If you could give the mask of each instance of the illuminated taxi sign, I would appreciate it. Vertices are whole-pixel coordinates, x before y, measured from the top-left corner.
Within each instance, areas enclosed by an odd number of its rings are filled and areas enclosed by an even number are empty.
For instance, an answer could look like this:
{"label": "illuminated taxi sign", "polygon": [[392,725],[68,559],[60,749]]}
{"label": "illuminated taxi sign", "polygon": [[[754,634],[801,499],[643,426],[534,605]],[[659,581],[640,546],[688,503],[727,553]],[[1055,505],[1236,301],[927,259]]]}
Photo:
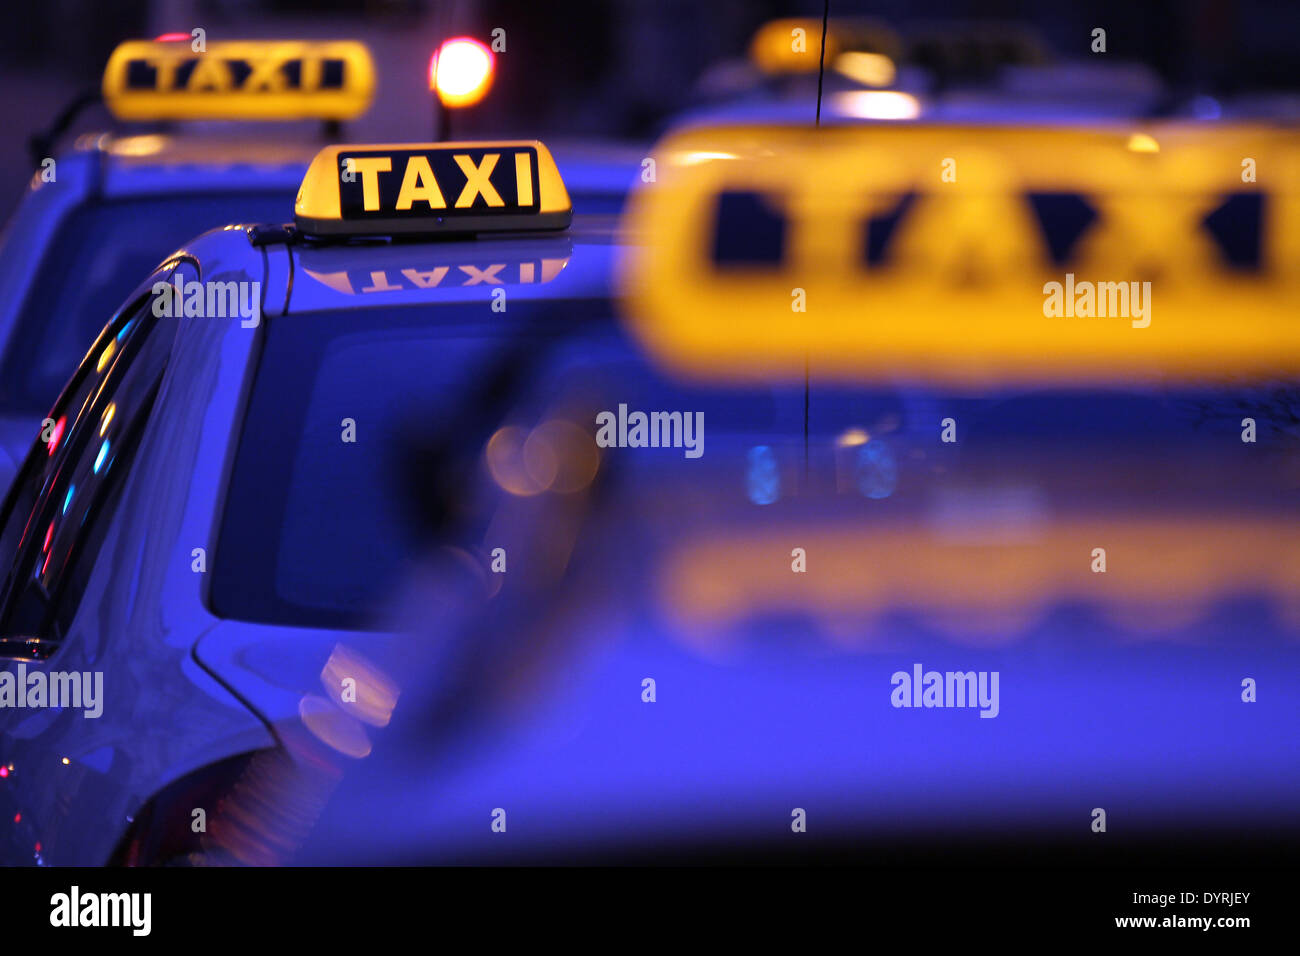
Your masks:
{"label": "illuminated taxi sign", "polygon": [[128,121],[222,119],[285,120],[307,119],[350,120],[364,113],[372,101],[375,83],[375,67],[366,45],[355,41],[216,41],[208,43],[205,50],[197,53],[187,42],[129,41],[118,46],[109,58],[102,85],[105,104],[117,118]]}
{"label": "illuminated taxi sign", "polygon": [[1300,135],[1282,128],[1157,124],[1134,129],[887,126],[808,129],[741,127],[683,132],[659,149],[657,182],[635,191],[629,203],[629,228],[643,240],[631,247],[621,279],[628,323],[661,362],[696,376],[803,380],[807,362],[817,375],[844,380],[918,379],[974,388],[1009,380],[1052,384],[1142,380],[1212,381],[1229,375],[1259,378],[1300,373],[1300,325],[1295,319],[1300,282]]}
{"label": "illuminated taxi sign", "polygon": [[[822,61],[822,23],[820,18],[783,18],[766,22],[756,32],[751,41],[749,52],[751,62],[762,72],[771,75],[816,73]],[[825,61],[829,67],[844,53],[873,53],[892,61],[897,59],[900,44],[896,34],[886,26],[868,18],[837,18],[827,23]]]}
{"label": "illuminated taxi sign", "polygon": [[294,206],[297,224],[306,235],[326,236],[460,233],[566,229],[572,218],[572,205],[553,159],[544,145],[536,141],[511,142],[366,145],[327,147],[311,163]]}

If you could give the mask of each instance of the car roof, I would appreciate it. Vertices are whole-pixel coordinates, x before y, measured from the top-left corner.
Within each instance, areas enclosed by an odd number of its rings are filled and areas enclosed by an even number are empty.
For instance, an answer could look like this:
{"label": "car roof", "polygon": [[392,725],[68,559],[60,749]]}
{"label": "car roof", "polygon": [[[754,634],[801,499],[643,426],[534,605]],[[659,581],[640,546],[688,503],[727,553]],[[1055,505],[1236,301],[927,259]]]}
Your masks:
{"label": "car roof", "polygon": [[[77,138],[74,152],[102,157],[102,195],[108,198],[225,192],[296,192],[314,156],[326,143],[315,128],[297,123],[286,133],[284,124],[274,124],[274,129],[255,133],[242,126],[232,134],[225,124],[207,124],[178,132],[90,133]],[[626,144],[595,144],[577,141],[558,143],[554,152],[570,194],[577,200],[608,198],[620,201],[639,176],[645,150]]]}
{"label": "car roof", "polygon": [[103,157],[103,192],[106,198],[179,193],[194,194],[217,192],[295,192],[311,160],[322,144],[317,139],[238,135],[153,133],[129,135],[97,134],[81,139],[77,149],[96,152]]}

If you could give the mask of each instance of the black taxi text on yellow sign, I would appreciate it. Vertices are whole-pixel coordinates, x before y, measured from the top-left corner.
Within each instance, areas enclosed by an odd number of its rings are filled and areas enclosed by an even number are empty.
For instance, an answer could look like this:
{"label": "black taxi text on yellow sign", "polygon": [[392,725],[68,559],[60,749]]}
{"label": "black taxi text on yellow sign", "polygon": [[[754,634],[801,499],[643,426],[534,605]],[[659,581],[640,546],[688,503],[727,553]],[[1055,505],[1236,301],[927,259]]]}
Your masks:
{"label": "black taxi text on yellow sign", "polygon": [[1300,259],[1300,136],[1281,126],[1168,123],[1028,128],[898,125],[821,128],[738,126],[680,131],[657,147],[659,178],[630,196],[627,225],[636,238],[619,273],[626,322],[654,356],[680,373],[727,378],[802,381],[810,363],[816,374],[846,381],[913,379],[980,388],[1000,383],[1099,384],[1139,380],[1213,383],[1225,378],[1263,380],[1300,372],[1300,325],[1296,322]]}
{"label": "black taxi text on yellow sign", "polygon": [[328,237],[411,234],[429,235],[565,229],[572,220],[572,204],[553,158],[544,145],[536,141],[331,146],[322,150],[312,161],[297,197],[294,213],[298,227],[305,235]]}
{"label": "black taxi text on yellow sign", "polygon": [[122,43],[111,54],[102,80],[104,102],[116,118],[127,121],[205,119],[289,120],[295,119],[352,120],[366,111],[374,97],[375,69],[368,47],[358,41],[212,41],[199,51],[186,42],[136,40]]}

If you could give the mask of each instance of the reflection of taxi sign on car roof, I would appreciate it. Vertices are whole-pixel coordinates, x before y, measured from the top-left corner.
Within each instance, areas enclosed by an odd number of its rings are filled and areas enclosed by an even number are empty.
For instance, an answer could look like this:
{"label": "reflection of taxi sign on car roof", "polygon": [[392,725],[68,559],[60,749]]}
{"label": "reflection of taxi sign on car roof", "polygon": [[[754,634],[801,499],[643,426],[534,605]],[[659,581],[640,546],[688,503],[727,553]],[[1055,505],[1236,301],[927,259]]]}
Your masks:
{"label": "reflection of taxi sign on car roof", "polygon": [[806,361],[820,374],[847,379],[908,377],[966,385],[999,381],[1090,382],[1138,378],[1209,380],[1225,375],[1260,376],[1300,371],[1300,326],[1294,319],[1300,280],[1300,136],[1280,128],[1153,125],[1138,131],[1120,128],[867,127],[698,129],[674,136],[660,150],[658,182],[631,196],[630,226],[645,242],[632,247],[623,277],[629,323],[657,355],[682,371],[738,377],[804,376]]}
{"label": "reflection of taxi sign on car roof", "polygon": [[121,120],[210,119],[302,119],[349,120],[365,112],[374,96],[375,68],[367,46],[357,41],[213,41],[201,52],[194,51],[188,43],[140,40],[121,43],[109,58],[102,84],[104,100],[111,112]]}
{"label": "reflection of taxi sign on car roof", "polygon": [[[1273,516],[1239,513],[1204,519],[1192,513],[1113,518],[1085,513],[1057,517],[1015,535],[983,526],[965,533],[960,527],[881,522],[831,525],[805,522],[761,530],[719,525],[685,538],[665,559],[659,571],[660,606],[672,617],[676,632],[691,643],[725,640],[725,630],[751,616],[778,611],[806,611],[828,622],[856,622],[879,628],[890,611],[911,610],[936,623],[948,623],[956,634],[970,633],[972,620],[980,620],[1004,642],[1014,640],[1059,602],[1083,602],[1106,610],[1119,622],[1134,629],[1180,627],[1211,611],[1216,602],[1252,594],[1270,598],[1290,621],[1300,617],[1300,560],[1293,545],[1300,526]],[[1125,555],[1125,578],[1079,570],[1080,542],[1106,540],[1111,553]],[[790,573],[790,540],[795,540],[820,563],[817,578]]]}
{"label": "reflection of taxi sign on car roof", "polygon": [[439,255],[437,248],[420,247],[420,253],[383,268],[376,268],[374,263],[364,263],[357,267],[337,270],[316,270],[303,267],[306,275],[335,291],[347,295],[356,295],[476,286],[527,285],[551,282],[563,271],[571,256],[571,243],[565,236],[540,241],[541,248],[529,248],[540,244],[535,240],[522,241],[514,247],[509,242],[491,245],[492,255],[469,259],[460,244],[452,245],[456,252]]}
{"label": "reflection of taxi sign on car roof", "polygon": [[325,147],[314,159],[305,177],[295,207],[297,225],[304,234],[320,236],[409,235],[566,229],[572,218],[572,205],[556,165],[545,145],[533,140],[512,142],[361,145]]}

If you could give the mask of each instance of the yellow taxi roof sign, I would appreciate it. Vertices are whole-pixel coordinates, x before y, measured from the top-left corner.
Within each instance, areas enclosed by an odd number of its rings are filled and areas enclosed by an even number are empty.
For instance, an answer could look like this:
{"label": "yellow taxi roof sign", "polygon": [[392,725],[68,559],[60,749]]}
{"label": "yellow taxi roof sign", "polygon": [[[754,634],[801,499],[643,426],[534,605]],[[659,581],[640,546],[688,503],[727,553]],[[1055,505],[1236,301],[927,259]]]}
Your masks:
{"label": "yellow taxi roof sign", "polygon": [[539,141],[413,143],[329,146],[315,156],[304,178],[295,205],[296,224],[304,234],[325,237],[409,234],[455,234],[510,231],[557,230],[567,228],[573,218],[571,201],[550,151]]}
{"label": "yellow taxi roof sign", "polygon": [[[783,18],[766,22],[756,31],[750,43],[749,54],[751,62],[763,72],[770,75],[817,73],[821,60],[822,21],[818,18]],[[887,26],[869,18],[833,18],[827,23],[825,62],[830,67],[838,56],[847,52],[862,52],[879,54],[897,61],[901,47],[897,34]]]}
{"label": "yellow taxi roof sign", "polygon": [[[1265,378],[1300,373],[1300,324],[1295,321],[1300,282],[1300,133],[1282,127],[1166,123],[1135,126],[1022,128],[899,125],[821,128],[732,127],[681,132],[658,148],[657,182],[635,190],[627,207],[634,243],[620,273],[627,322],[657,358],[681,373],[739,379],[804,378],[806,362],[821,376],[848,381],[909,379],[980,388],[1008,381],[1053,384],[1173,380],[1210,383],[1229,377]],[[1077,221],[1061,245],[1047,233],[1053,197],[1064,197]]]}
{"label": "yellow taxi roof sign", "polygon": [[366,112],[374,96],[375,67],[367,45],[357,41],[213,41],[197,52],[189,42],[136,40],[122,43],[110,54],[101,85],[106,105],[116,118],[128,121],[238,119],[259,120],[350,120]]}

